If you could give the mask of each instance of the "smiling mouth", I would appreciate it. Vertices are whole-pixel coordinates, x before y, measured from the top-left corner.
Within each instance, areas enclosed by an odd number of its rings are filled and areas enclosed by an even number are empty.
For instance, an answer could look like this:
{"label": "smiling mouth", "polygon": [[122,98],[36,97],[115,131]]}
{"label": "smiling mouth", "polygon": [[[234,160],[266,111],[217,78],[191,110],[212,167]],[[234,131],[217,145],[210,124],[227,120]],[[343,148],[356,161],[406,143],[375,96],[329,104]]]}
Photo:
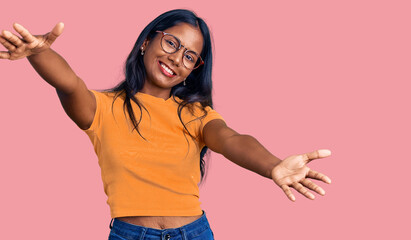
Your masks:
{"label": "smiling mouth", "polygon": [[174,76],[175,75],[177,74],[170,68],[165,64],[163,62],[159,61],[159,64],[161,69],[163,73],[170,77]]}

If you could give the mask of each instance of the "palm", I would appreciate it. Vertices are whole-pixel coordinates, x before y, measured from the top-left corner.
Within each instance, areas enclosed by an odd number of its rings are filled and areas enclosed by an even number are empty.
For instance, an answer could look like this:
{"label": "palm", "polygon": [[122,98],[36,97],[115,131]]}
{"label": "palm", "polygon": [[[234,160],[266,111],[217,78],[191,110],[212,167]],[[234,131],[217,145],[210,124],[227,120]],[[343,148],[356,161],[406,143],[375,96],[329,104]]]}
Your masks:
{"label": "palm", "polygon": [[298,155],[293,155],[283,160],[282,165],[282,167],[277,169],[277,171],[274,171],[274,181],[280,186],[284,184],[290,185],[295,181],[299,181],[304,178],[307,174],[309,170],[309,169],[304,163],[302,159],[303,158],[298,157]]}
{"label": "palm", "polygon": [[3,31],[0,37],[0,42],[9,52],[0,52],[0,59],[4,59],[15,60],[19,59],[35,54],[42,52],[48,49],[56,39],[62,32],[64,27],[64,23],[58,23],[52,30],[52,31],[43,35],[33,35],[26,29],[22,26],[18,24],[13,25],[14,29],[21,35],[21,38],[8,31]]}
{"label": "palm", "polygon": [[330,184],[331,180],[323,174],[310,169],[306,164],[312,160],[319,158],[323,158],[331,155],[331,152],[328,150],[319,150],[310,153],[298,155],[293,155],[286,158],[279,164],[275,167],[273,169],[271,173],[273,181],[282,189],[290,200],[295,201],[295,197],[291,192],[290,187],[295,188],[299,192],[308,198],[312,199],[316,198],[312,193],[307,190],[307,188],[312,190],[324,196],[325,191],[307,178],[310,178],[320,180]]}

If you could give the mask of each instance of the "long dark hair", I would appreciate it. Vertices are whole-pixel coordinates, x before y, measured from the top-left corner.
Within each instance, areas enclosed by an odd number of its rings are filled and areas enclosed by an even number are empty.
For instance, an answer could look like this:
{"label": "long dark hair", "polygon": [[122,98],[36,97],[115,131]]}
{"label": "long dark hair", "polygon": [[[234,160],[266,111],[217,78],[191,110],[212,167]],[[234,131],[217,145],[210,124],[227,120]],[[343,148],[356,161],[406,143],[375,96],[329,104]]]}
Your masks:
{"label": "long dark hair", "polygon": [[[177,113],[186,132],[193,138],[194,137],[188,130],[181,118],[181,112],[183,108],[187,106],[191,109],[191,103],[200,102],[204,115],[199,118],[204,118],[207,113],[205,109],[206,106],[213,108],[212,97],[212,50],[210,32],[206,23],[193,12],[185,9],[177,9],[163,13],[151,22],[143,29],[125,63],[125,79],[113,88],[105,90],[111,92],[116,92],[113,103],[119,95],[125,94],[123,109],[126,109],[134,127],[141,137],[146,140],[141,134],[138,127],[142,117],[142,109],[149,111],[135,98],[135,94],[143,88],[146,76],[146,72],[140,48],[146,39],[153,39],[158,33],[155,31],[162,31],[181,23],[187,23],[199,28],[203,37],[203,47],[200,55],[204,62],[204,64],[193,70],[186,79],[186,86],[182,83],[178,84],[171,89],[170,98],[176,96],[182,100],[179,104]],[[201,149],[200,158],[201,184],[205,176],[205,164],[204,157],[209,147],[206,146]],[[139,108],[141,114],[138,120],[136,119],[132,109],[131,100],[135,102]]]}

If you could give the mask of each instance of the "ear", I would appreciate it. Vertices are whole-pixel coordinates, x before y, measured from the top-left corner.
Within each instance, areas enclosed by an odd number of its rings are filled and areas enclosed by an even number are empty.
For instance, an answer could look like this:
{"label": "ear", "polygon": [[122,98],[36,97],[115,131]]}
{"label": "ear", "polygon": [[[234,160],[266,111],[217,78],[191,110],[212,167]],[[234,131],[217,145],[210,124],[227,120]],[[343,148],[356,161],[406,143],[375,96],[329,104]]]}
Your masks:
{"label": "ear", "polygon": [[149,40],[147,39],[145,40],[144,41],[142,45],[141,44],[140,50],[145,51],[149,43]]}

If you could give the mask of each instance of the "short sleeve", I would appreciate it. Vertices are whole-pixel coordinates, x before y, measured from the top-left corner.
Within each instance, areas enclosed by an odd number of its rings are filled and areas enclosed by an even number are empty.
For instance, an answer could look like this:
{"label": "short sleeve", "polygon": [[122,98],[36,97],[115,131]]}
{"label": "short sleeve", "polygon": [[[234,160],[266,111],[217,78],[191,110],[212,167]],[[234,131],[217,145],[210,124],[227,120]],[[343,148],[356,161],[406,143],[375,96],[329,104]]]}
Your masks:
{"label": "short sleeve", "polygon": [[223,117],[216,111],[210,107],[208,106],[204,108],[207,112],[207,115],[201,120],[200,131],[202,134],[202,131],[205,125],[212,120],[216,119],[220,119],[224,121],[225,121]]}
{"label": "short sleeve", "polygon": [[89,90],[94,94],[96,101],[96,111],[91,125],[88,129],[84,130],[82,130],[88,134],[89,134],[93,132],[97,132],[95,131],[100,128],[102,123],[103,117],[104,108],[105,110],[104,104],[106,96],[105,94],[94,90]]}
{"label": "short sleeve", "polygon": [[206,105],[205,110],[207,113],[207,115],[203,117],[204,113],[199,107],[197,108],[196,109],[196,116],[201,118],[200,119],[198,122],[198,129],[197,129],[200,142],[200,147],[205,146],[205,143],[202,141],[203,137],[202,138],[203,133],[203,129],[206,124],[211,121],[216,119],[220,119],[224,121],[225,121],[223,117],[215,110],[210,107],[211,106],[207,106]]}

